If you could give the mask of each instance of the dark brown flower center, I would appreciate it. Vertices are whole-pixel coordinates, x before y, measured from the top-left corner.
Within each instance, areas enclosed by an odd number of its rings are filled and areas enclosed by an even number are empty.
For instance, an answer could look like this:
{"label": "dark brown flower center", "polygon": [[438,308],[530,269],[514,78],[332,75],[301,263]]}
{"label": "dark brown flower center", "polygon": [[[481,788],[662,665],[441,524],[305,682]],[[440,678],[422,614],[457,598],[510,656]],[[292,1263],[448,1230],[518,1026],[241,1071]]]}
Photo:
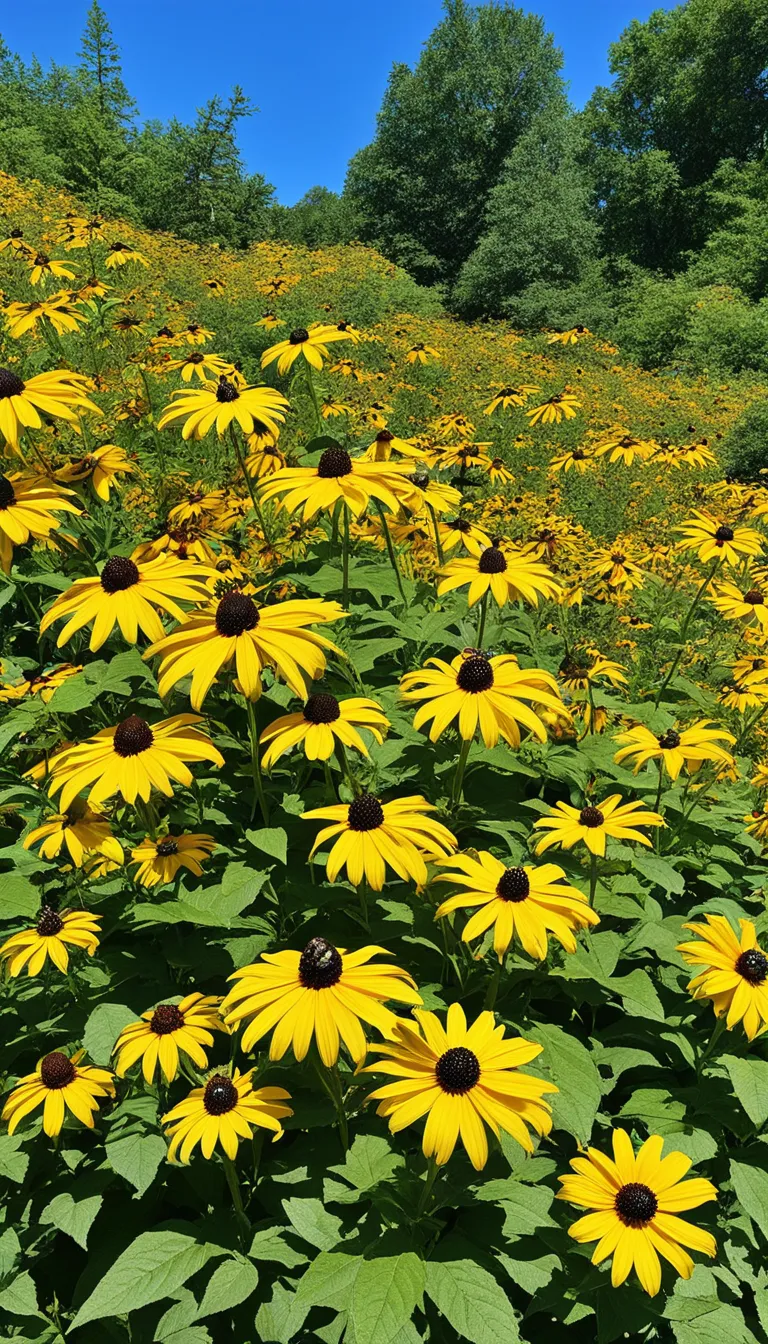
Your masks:
{"label": "dark brown flower center", "polygon": [[485,549],[480,556],[478,566],[480,573],[491,575],[505,572],[507,568],[507,561],[503,553],[499,548],[499,543],[494,541],[491,546]]}
{"label": "dark brown flower center", "polygon": [[680,747],[681,737],[674,729],[670,729],[664,734],[658,737],[658,745],[663,750],[673,750]]}
{"label": "dark brown flower center", "polygon": [[757,589],[752,589],[743,595],[743,601],[751,605],[762,605],[766,602],[763,593]]}
{"label": "dark brown flower center", "polygon": [[428,473],[414,473],[408,477],[409,481],[420,490],[426,491],[430,483],[430,479]]}
{"label": "dark brown flower center", "polygon": [[185,1022],[184,1016],[176,1005],[170,1004],[161,1004],[155,1010],[150,1021],[150,1027],[153,1033],[160,1035],[169,1034],[182,1028]]}
{"label": "dark brown flower center", "polygon": [[123,591],[139,583],[140,574],[137,566],[133,560],[128,557],[120,556],[113,556],[108,559],[101,573],[101,584],[104,591],[109,594],[113,594],[119,591]]}
{"label": "dark brown flower center", "polygon": [[186,363],[191,363],[196,365],[204,362],[205,356],[201,351],[195,351],[186,357]]}
{"label": "dark brown flower center", "polygon": [[339,445],[334,445],[323,451],[317,466],[317,473],[320,478],[325,479],[338,478],[350,474],[352,470],[352,462],[349,453]]}
{"label": "dark brown flower center", "polygon": [[593,806],[586,806],[581,811],[579,817],[580,824],[589,828],[596,828],[600,826],[604,823],[604,816],[601,810]]}
{"label": "dark brown flower center", "polygon": [[490,690],[494,683],[494,673],[490,660],[483,653],[474,653],[465,659],[457,673],[457,686],[466,692],[474,694]]}
{"label": "dark brown flower center", "polygon": [[25,387],[25,383],[17,374],[10,370],[5,368],[0,368],[0,399],[8,398],[20,395],[24,392]]}
{"label": "dark brown flower center", "polygon": [[224,595],[218,603],[215,620],[216,627],[220,635],[227,637],[236,637],[255,628],[259,620],[259,613],[256,604],[250,596],[239,591],[235,590]]}
{"label": "dark brown flower center", "polygon": [[63,920],[57,911],[49,905],[46,904],[41,907],[36,927],[38,935],[42,937],[48,937],[58,935],[64,926]]}
{"label": "dark brown flower center", "polygon": [[208,1114],[214,1116],[220,1116],[234,1109],[238,1100],[238,1093],[232,1079],[222,1074],[216,1074],[207,1082],[203,1096],[203,1105]]}
{"label": "dark brown flower center", "polygon": [[172,837],[166,837],[157,842],[156,847],[156,853],[158,857],[169,857],[178,853],[178,843],[176,839]]}
{"label": "dark brown flower center", "polygon": [[615,1210],[621,1220],[626,1226],[637,1228],[647,1225],[655,1216],[658,1206],[657,1199],[653,1192],[647,1185],[637,1182],[632,1182],[623,1186],[616,1194],[614,1204]]}
{"label": "dark brown flower center", "polygon": [[717,529],[714,535],[714,540],[719,544],[732,541],[734,537],[734,531],[729,525],[720,525]]}
{"label": "dark brown flower center", "polygon": [[393,433],[386,429],[381,429],[377,435],[377,442],[385,444],[391,443],[395,436]]}
{"label": "dark brown flower center", "polygon": [[309,697],[305,704],[303,711],[303,716],[308,723],[316,725],[332,723],[339,719],[340,715],[339,701],[333,695],[325,693],[318,693]]}
{"label": "dark brown flower center", "polygon": [[448,526],[463,534],[467,534],[471,532],[472,528],[472,524],[466,519],[458,517],[448,521]]}
{"label": "dark brown flower center", "polygon": [[41,1063],[40,1072],[43,1085],[50,1090],[58,1090],[73,1082],[76,1076],[76,1068],[69,1058],[62,1052],[56,1051],[45,1056]]}
{"label": "dark brown flower center", "polygon": [[522,867],[510,867],[505,870],[498,882],[496,889],[497,896],[506,901],[518,903],[526,899],[530,892],[530,883],[528,875]]}
{"label": "dark brown flower center", "polygon": [[381,826],[385,820],[382,805],[374,795],[367,793],[363,793],[350,804],[348,812],[348,825],[354,831],[363,832],[375,829]]}
{"label": "dark brown flower center", "polygon": [[586,454],[583,449],[578,448],[572,451],[572,459],[575,461],[580,461],[586,459]]}
{"label": "dark brown flower center", "polygon": [[299,965],[299,978],[305,988],[316,990],[327,989],[337,983],[342,974],[343,964],[341,955],[333,945],[322,937],[315,937],[308,943],[301,955]]}
{"label": "dark brown flower center", "polygon": [[735,963],[735,969],[749,984],[756,985],[762,984],[768,975],[768,958],[757,948],[752,948],[740,954]]}
{"label": "dark brown flower center", "polygon": [[304,343],[309,340],[309,333],[307,329],[303,328],[297,328],[292,331],[288,339],[290,344],[295,345],[299,345]]}
{"label": "dark brown flower center", "polygon": [[477,1083],[480,1077],[480,1064],[474,1052],[464,1047],[452,1047],[438,1059],[435,1070],[437,1082],[444,1092],[454,1095],[464,1094],[472,1089]]}
{"label": "dark brown flower center", "polygon": [[135,715],[131,715],[119,724],[115,731],[113,742],[115,752],[122,757],[131,757],[141,754],[152,746],[154,739],[153,732],[145,720]]}
{"label": "dark brown flower center", "polygon": [[233,402],[239,398],[239,393],[237,389],[231,381],[222,374],[219,379],[216,395],[216,399],[221,403],[229,403]]}

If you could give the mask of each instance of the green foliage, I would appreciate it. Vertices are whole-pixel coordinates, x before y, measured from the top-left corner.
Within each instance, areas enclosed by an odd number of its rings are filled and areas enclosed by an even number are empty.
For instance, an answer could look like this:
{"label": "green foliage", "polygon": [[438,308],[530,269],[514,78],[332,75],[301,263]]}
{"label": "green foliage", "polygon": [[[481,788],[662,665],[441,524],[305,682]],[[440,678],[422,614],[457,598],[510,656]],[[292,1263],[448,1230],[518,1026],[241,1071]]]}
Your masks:
{"label": "green foliage", "polygon": [[768,467],[768,402],[760,400],[747,407],[732,427],[722,444],[722,458],[726,472],[737,480],[758,483],[761,479],[760,473]]}

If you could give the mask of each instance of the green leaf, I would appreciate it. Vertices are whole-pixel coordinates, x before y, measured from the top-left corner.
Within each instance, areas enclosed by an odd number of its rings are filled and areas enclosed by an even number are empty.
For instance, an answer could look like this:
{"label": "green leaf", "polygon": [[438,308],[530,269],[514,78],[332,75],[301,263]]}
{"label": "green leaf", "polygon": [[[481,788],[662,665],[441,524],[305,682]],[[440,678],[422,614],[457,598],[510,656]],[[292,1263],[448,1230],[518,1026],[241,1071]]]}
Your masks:
{"label": "green leaf", "polygon": [[664,1010],[656,990],[647,972],[642,969],[637,968],[624,977],[612,977],[609,986],[621,996],[624,1009],[630,1017],[664,1022],[665,1018]]}
{"label": "green leaf", "polygon": [[161,1164],[166,1157],[167,1147],[163,1138],[157,1134],[143,1134],[137,1133],[115,1138],[106,1143],[106,1159],[111,1168],[131,1184],[137,1192],[137,1197],[141,1197],[151,1185]]}
{"label": "green leaf", "polygon": [[257,1314],[255,1323],[258,1339],[266,1344],[288,1344],[301,1328],[310,1309],[310,1305],[300,1300],[298,1294],[290,1291],[278,1282],[274,1288],[270,1301],[262,1304]]}
{"label": "green leaf", "polygon": [[255,1231],[248,1254],[257,1262],[264,1261],[272,1261],[283,1265],[288,1268],[294,1268],[307,1262],[308,1256],[296,1251],[284,1239],[279,1228],[271,1227]]}
{"label": "green leaf", "polygon": [[471,1344],[500,1344],[520,1339],[517,1319],[505,1292],[493,1276],[481,1266],[470,1260],[459,1260],[446,1262],[429,1261],[426,1266],[426,1292],[453,1329]]}
{"label": "green leaf", "polygon": [[3,874],[0,880],[0,920],[22,918],[36,920],[41,902],[41,892],[28,878],[17,873]]}
{"label": "green leaf", "polygon": [[331,1172],[344,1178],[355,1188],[350,1191],[335,1182],[326,1181],[326,1190],[331,1186],[333,1193],[333,1198],[339,1202],[354,1202],[362,1192],[370,1191],[383,1181],[389,1180],[395,1171],[404,1165],[404,1159],[401,1155],[394,1153],[388,1140],[381,1136],[358,1134],[347,1154],[344,1164],[329,1168]]}
{"label": "green leaf", "polygon": [[229,1259],[216,1267],[208,1283],[197,1315],[198,1319],[232,1309],[247,1300],[258,1287],[258,1274],[256,1268],[247,1260],[240,1256]]}
{"label": "green leaf", "polygon": [[0,1237],[0,1279],[5,1279],[12,1273],[21,1255],[21,1248],[18,1236],[14,1228],[7,1227]]}
{"label": "green leaf", "polygon": [[16,1277],[0,1294],[0,1311],[5,1311],[14,1315],[39,1317],[43,1315],[38,1309],[36,1286],[30,1274],[25,1271]]}
{"label": "green leaf", "polygon": [[42,1225],[54,1225],[61,1231],[72,1238],[82,1249],[87,1249],[87,1239],[91,1226],[101,1207],[103,1198],[101,1194],[97,1194],[78,1199],[68,1190],[55,1196],[41,1212],[39,1220]]}
{"label": "green leaf", "polygon": [[0,1176],[19,1184],[23,1183],[29,1163],[29,1156],[21,1150],[23,1140],[21,1136],[13,1136],[3,1133],[0,1137]]}
{"label": "green leaf", "polygon": [[170,1296],[205,1265],[210,1258],[223,1254],[221,1248],[201,1242],[186,1234],[168,1230],[145,1232],[133,1241],[106,1272],[74,1318],[72,1329],[105,1317],[122,1316]]}
{"label": "green leaf", "polygon": [[545,1065],[559,1090],[558,1094],[549,1095],[545,1098],[552,1106],[555,1127],[567,1130],[583,1144],[588,1142],[601,1100],[602,1091],[599,1073],[590,1053],[576,1038],[568,1035],[555,1025],[538,1024],[526,1034],[544,1047],[544,1055],[536,1062]]}
{"label": "green leaf", "polygon": [[115,1043],[122,1029],[130,1023],[139,1020],[134,1012],[124,1004],[101,1003],[91,1012],[85,1027],[83,1037],[83,1045],[90,1059],[98,1066],[108,1066]]}
{"label": "green leaf", "polygon": [[768,1061],[751,1056],[743,1058],[727,1055],[720,1057],[718,1062],[724,1065],[727,1071],[736,1097],[755,1127],[761,1127],[768,1118]]}
{"label": "green leaf", "polygon": [[556,1226],[548,1212],[555,1194],[546,1186],[528,1185],[512,1178],[487,1181],[477,1190],[477,1198],[500,1203],[506,1214],[503,1236],[514,1239],[535,1233],[538,1228],[543,1226],[552,1227]]}
{"label": "green leaf", "polygon": [[325,1306],[339,1311],[346,1310],[350,1301],[352,1288],[363,1260],[360,1255],[349,1255],[338,1252],[321,1252],[310,1265],[296,1287],[298,1299],[310,1306]]}
{"label": "green leaf", "polygon": [[282,1205],[293,1228],[297,1235],[322,1251],[328,1251],[341,1240],[341,1220],[327,1211],[318,1199],[304,1199],[295,1197],[282,1200]]}
{"label": "green leaf", "polygon": [[352,1288],[349,1310],[349,1316],[354,1332],[355,1344],[392,1344],[401,1329],[407,1325],[417,1305],[421,1303],[425,1286],[425,1263],[412,1251],[393,1256],[364,1260],[360,1267]]}
{"label": "green leaf", "polygon": [[284,865],[287,861],[287,832],[282,828],[263,828],[258,830],[246,830],[246,839],[258,849],[277,860]]}
{"label": "green leaf", "polygon": [[644,850],[639,847],[633,854],[634,867],[651,882],[660,887],[669,894],[682,895],[685,890],[685,882],[683,876],[666,860],[655,854]]}
{"label": "green leaf", "polygon": [[738,1199],[743,1209],[761,1230],[764,1236],[768,1237],[768,1173],[762,1168],[749,1165],[732,1159],[730,1163],[731,1179]]}

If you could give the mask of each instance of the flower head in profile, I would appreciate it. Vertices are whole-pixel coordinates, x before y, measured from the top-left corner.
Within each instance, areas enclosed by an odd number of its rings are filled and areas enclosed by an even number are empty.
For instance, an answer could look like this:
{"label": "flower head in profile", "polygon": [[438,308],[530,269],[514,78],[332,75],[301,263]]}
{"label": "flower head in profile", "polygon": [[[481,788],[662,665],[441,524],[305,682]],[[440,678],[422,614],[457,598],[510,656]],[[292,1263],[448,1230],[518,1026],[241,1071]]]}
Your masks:
{"label": "flower head in profile", "polygon": [[102,501],[108,502],[111,488],[116,486],[120,476],[135,473],[136,468],[129,460],[124,449],[115,444],[105,444],[88,453],[82,458],[74,459],[56,472],[56,478],[66,482],[89,480],[95,493]]}
{"label": "flower head in profile", "polygon": [[606,851],[606,841],[608,837],[621,841],[633,841],[651,848],[651,842],[638,826],[664,826],[663,817],[638,802],[622,803],[621,795],[613,794],[598,805],[589,804],[579,809],[560,800],[549,815],[538,818],[534,824],[534,829],[542,829],[548,832],[535,844],[536,852],[540,854],[556,844],[567,850],[582,841],[591,853],[603,857]]}
{"label": "flower head in profile", "polygon": [[409,364],[413,364],[417,362],[422,365],[426,365],[432,360],[439,360],[441,354],[435,348],[424,343],[420,342],[411,347],[406,353],[405,359]]}
{"label": "flower head in profile", "polygon": [[286,1103],[292,1099],[284,1088],[274,1087],[253,1088],[253,1069],[242,1075],[236,1067],[232,1074],[217,1072],[211,1075],[203,1086],[193,1089],[186,1098],[161,1117],[170,1141],[168,1156],[170,1162],[188,1163],[199,1142],[204,1159],[211,1159],[218,1144],[230,1160],[235,1159],[241,1138],[251,1139],[255,1128],[263,1128],[272,1132],[274,1143],[284,1134],[281,1121],[294,1113]]}
{"label": "flower head in profile", "polygon": [[424,701],[414,717],[414,728],[418,729],[431,719],[430,740],[436,741],[454,720],[458,720],[458,731],[462,739],[471,740],[479,729],[486,747],[493,748],[501,736],[511,747],[518,748],[521,742],[521,729],[541,742],[547,741],[547,730],[538,710],[546,709],[565,719],[569,718],[554,677],[543,669],[522,669],[514,655],[488,656],[479,650],[468,648],[454,658],[450,664],[439,658],[428,659],[424,669],[406,674],[401,680],[401,695],[405,700]]}
{"label": "flower head in profile", "polygon": [[727,1029],[732,1029],[741,1022],[749,1042],[768,1029],[768,958],[757,942],[754,924],[746,919],[739,919],[740,937],[735,934],[729,921],[724,916],[705,914],[705,923],[688,922],[683,927],[693,932],[696,938],[677,947],[687,965],[700,968],[687,987],[695,999],[710,998],[717,1019],[725,1015]]}
{"label": "flower head in profile", "polygon": [[588,580],[595,580],[607,587],[610,592],[628,593],[644,584],[645,574],[637,560],[632,554],[632,548],[621,539],[617,539],[612,547],[598,548],[589,555],[584,577]]}
{"label": "flower head in profile", "polygon": [[387,963],[373,962],[373,957],[391,955],[379,946],[367,946],[354,953],[336,947],[323,937],[315,937],[300,951],[263,953],[260,962],[239,969],[229,979],[235,981],[220,1009],[230,1029],[249,1019],[242,1038],[242,1049],[247,1052],[271,1031],[270,1059],[280,1060],[290,1047],[299,1061],[304,1059],[314,1037],[322,1062],[329,1068],[336,1064],[342,1042],[355,1063],[361,1063],[369,1049],[362,1023],[372,1027],[391,1040],[396,1017],[385,1004],[391,1000],[413,1006],[422,1004],[412,977],[405,970]]}
{"label": "flower head in profile", "polygon": [[411,441],[399,437],[384,426],[378,430],[376,437],[363,455],[363,460],[377,462],[388,462],[394,453],[406,458],[421,459],[425,458],[425,450]]}
{"label": "flower head in profile", "polygon": [[558,424],[564,419],[569,420],[575,418],[578,410],[583,403],[573,394],[565,391],[553,395],[541,404],[524,412],[531,426],[539,424],[545,425]]}
{"label": "flower head in profile", "polygon": [[462,1008],[456,1002],[449,1007],[444,1028],[436,1014],[418,1009],[413,1012],[414,1021],[397,1020],[393,1042],[371,1047],[384,1058],[363,1068],[362,1072],[388,1074],[395,1079],[371,1092],[367,1100],[378,1102],[377,1114],[388,1118],[390,1131],[397,1133],[426,1116],[422,1147],[425,1156],[443,1166],[450,1158],[460,1137],[475,1170],[482,1170],[489,1158],[485,1125],[498,1137],[502,1129],[528,1152],[534,1150],[529,1129],[542,1136],[549,1133],[552,1126],[551,1111],[544,1095],[557,1092],[555,1085],[521,1072],[519,1067],[538,1057],[543,1047],[519,1037],[505,1039],[505,1026],[496,1024],[493,1012],[483,1011],[469,1028]]}
{"label": "flower head in profile", "polygon": [[51,1052],[41,1059],[34,1072],[21,1078],[5,1102],[1,1118],[8,1121],[8,1133],[13,1134],[23,1118],[41,1106],[43,1107],[43,1131],[50,1137],[55,1137],[62,1131],[67,1111],[88,1128],[94,1128],[94,1117],[100,1103],[106,1097],[113,1097],[115,1092],[113,1076],[110,1071],[81,1063],[86,1051],[80,1050],[70,1058],[62,1051]]}
{"label": "flower head in profile", "polygon": [[263,768],[269,771],[279,758],[300,744],[308,761],[330,760],[339,743],[368,756],[368,748],[358,729],[366,729],[380,745],[390,724],[376,700],[354,697],[341,700],[326,692],[316,692],[308,697],[302,711],[282,716],[272,722],[261,734],[260,744],[268,744],[262,759]]}
{"label": "flower head in profile", "polygon": [[47,371],[23,380],[15,371],[0,367],[0,431],[11,448],[18,449],[20,439],[26,428],[40,429],[42,425],[41,415],[76,422],[78,413],[85,409],[99,414],[99,408],[90,401],[85,390],[89,380],[84,375],[66,370]]}
{"label": "flower head in profile", "polygon": [[577,344],[579,340],[592,335],[588,328],[583,324],[579,324],[572,328],[561,332],[551,333],[547,338],[547,345],[560,344],[565,346]]}
{"label": "flower head in profile", "polygon": [[23,841],[23,847],[28,850],[40,843],[40,857],[50,861],[57,859],[64,849],[68,858],[76,868],[84,866],[86,858],[98,854],[121,866],[124,858],[122,845],[113,835],[110,825],[98,807],[89,807],[83,799],[75,798],[66,812],[50,816],[26,835]]}
{"label": "flower head in profile", "polygon": [[173,425],[182,424],[182,439],[202,440],[214,426],[220,438],[231,425],[237,424],[246,436],[254,433],[257,424],[265,423],[276,436],[284,419],[288,402],[282,394],[267,386],[237,386],[231,377],[221,375],[216,383],[209,381],[198,389],[185,388],[174,391],[172,404],[164,409],[158,422],[158,430]]}
{"label": "flower head in profile", "polygon": [[522,384],[516,387],[506,386],[494,392],[492,399],[484,410],[484,415],[491,415],[500,409],[505,411],[522,407],[529,397],[541,390],[537,385]]}
{"label": "flower head in profile", "polygon": [[462,933],[462,940],[467,943],[483,935],[492,927],[494,935],[494,952],[502,962],[515,936],[530,957],[541,961],[548,955],[548,934],[556,938],[568,953],[576,952],[576,933],[582,928],[598,925],[599,918],[580,891],[567,883],[563,869],[551,864],[508,867],[487,851],[479,851],[475,855],[461,854],[439,861],[441,871],[435,880],[464,888],[461,892],[444,900],[435,913],[436,920],[459,910],[474,910]]}
{"label": "flower head in profile", "polygon": [[23,679],[10,683],[0,683],[0,703],[8,701],[23,699],[29,696],[39,696],[43,704],[48,704],[60,686],[83,670],[81,666],[62,662],[47,672],[33,673],[29,672]]}
{"label": "flower head in profile", "polygon": [[331,512],[340,500],[356,518],[375,500],[392,512],[397,512],[402,498],[412,492],[403,481],[413,470],[412,461],[384,462],[354,458],[339,444],[334,444],[323,451],[316,466],[285,467],[271,475],[261,489],[261,499],[266,502],[280,497],[280,507],[293,514],[301,510],[305,522],[321,511]]}
{"label": "flower head in profile", "polygon": [[300,355],[313,368],[319,371],[323,366],[323,361],[329,357],[328,344],[355,338],[351,332],[331,325],[317,323],[307,328],[294,328],[288,338],[267,349],[261,357],[262,370],[277,360],[277,371],[280,376],[287,374]]}
{"label": "flower head in profile", "polygon": [[707,762],[732,769],[734,762],[733,756],[723,744],[734,745],[737,739],[725,729],[710,727],[712,720],[700,719],[689,728],[672,727],[657,735],[644,725],[637,725],[616,736],[615,741],[622,745],[614,759],[618,765],[626,761],[634,761],[634,774],[650,761],[659,762],[674,782],[684,767],[690,774],[695,773]]}
{"label": "flower head in profile", "polygon": [[468,605],[472,606],[489,592],[500,608],[510,601],[521,600],[538,607],[539,598],[556,599],[561,591],[550,569],[542,563],[531,559],[516,548],[505,546],[497,539],[478,556],[467,556],[449,561],[443,570],[438,586],[438,596],[469,584]]}
{"label": "flower head in profile", "polygon": [[[0,472],[0,566],[6,574],[10,573],[14,548],[33,540],[44,540],[60,527],[63,520],[56,517],[56,513],[65,512],[79,514],[81,510],[66,497],[72,493],[42,477],[29,473],[19,472],[6,476]],[[2,404],[0,400],[0,417],[2,414]]]}
{"label": "flower head in profile", "polygon": [[447,553],[458,548],[478,558],[492,544],[490,536],[480,527],[474,523],[468,513],[464,512],[439,523],[438,530],[442,551]]}
{"label": "flower head in profile", "polygon": [[726,523],[713,516],[697,510],[692,517],[674,529],[683,534],[677,546],[682,551],[696,551],[699,560],[705,563],[719,561],[731,567],[737,567],[745,557],[754,557],[762,554],[764,539],[755,529],[742,525]]}
{"label": "flower head in profile", "polygon": [[84,910],[64,910],[60,912],[50,903],[41,907],[36,924],[13,935],[0,948],[0,961],[8,964],[9,975],[15,979],[24,969],[30,977],[39,975],[49,959],[62,973],[66,973],[69,966],[68,946],[83,949],[92,957],[99,946],[99,926],[101,917]]}
{"label": "flower head in profile", "polygon": [[201,1070],[207,1069],[208,1061],[204,1046],[210,1048],[214,1042],[213,1031],[226,1031],[219,1014],[220,999],[195,992],[185,997],[178,1003],[162,1003],[143,1013],[140,1019],[127,1025],[119,1034],[112,1053],[117,1056],[115,1072],[121,1079],[136,1062],[141,1060],[143,1075],[147,1083],[152,1084],[158,1064],[167,1082],[172,1082],[179,1073],[179,1054],[185,1054]]}
{"label": "flower head in profile", "polygon": [[551,476],[562,472],[566,474],[572,470],[581,476],[585,473],[594,459],[594,454],[585,448],[575,447],[555,455],[549,463],[548,472]]}
{"label": "flower head in profile", "polygon": [[141,885],[148,888],[170,883],[183,867],[195,876],[201,876],[203,871],[202,865],[211,855],[216,847],[213,837],[206,834],[177,834],[166,833],[155,838],[148,836],[131,851],[132,862],[139,865],[134,878]]}
{"label": "flower head in profile", "polygon": [[621,463],[626,466],[631,466],[636,460],[642,463],[648,460],[654,450],[654,444],[652,440],[637,438],[621,427],[617,427],[615,431],[595,447],[593,455],[597,458],[607,456],[611,464]]}
{"label": "flower head in profile", "polygon": [[761,808],[756,808],[750,813],[746,815],[744,819],[748,833],[752,835],[756,838],[764,842],[768,841],[768,805]]}
{"label": "flower head in profile", "polygon": [[634,1266],[643,1289],[654,1297],[662,1286],[660,1256],[671,1264],[679,1275],[689,1280],[695,1266],[685,1247],[712,1257],[717,1252],[714,1236],[677,1216],[717,1198],[716,1188],[705,1178],[684,1179],[691,1165],[691,1158],[674,1150],[661,1159],[665,1138],[652,1134],[635,1154],[628,1132],[616,1127],[613,1131],[613,1159],[592,1146],[569,1162],[576,1174],[558,1177],[563,1187],[557,1197],[592,1211],[579,1219],[568,1230],[577,1243],[598,1242],[591,1260],[594,1265],[613,1255],[611,1281],[614,1288],[623,1284]]}
{"label": "flower head in profile", "polygon": [[588,692],[591,688],[608,685],[618,690],[628,684],[624,665],[600,654],[597,649],[575,649],[566,655],[560,665],[560,676],[563,686],[572,693]]}
{"label": "flower head in profile", "polygon": [[514,482],[515,478],[513,473],[509,469],[501,457],[492,458],[490,465],[486,469],[489,479],[492,484],[505,485]]}
{"label": "flower head in profile", "polygon": [[726,620],[741,621],[747,626],[755,627],[762,633],[768,634],[768,583],[764,571],[760,574],[746,574],[741,586],[728,582],[713,585],[709,598],[712,604]]}
{"label": "flower head in profile", "polygon": [[121,268],[128,264],[140,264],[148,268],[149,263],[145,256],[131,246],[120,241],[116,241],[109,245],[105,264],[108,269]]}
{"label": "flower head in profile", "polygon": [[302,814],[304,819],[320,819],[332,822],[319,832],[311,851],[310,858],[328,840],[334,840],[327,862],[328,881],[335,881],[342,869],[346,868],[348,880],[357,887],[365,879],[375,891],[383,889],[387,867],[391,868],[401,880],[424,885],[428,879],[425,860],[434,862],[457,849],[455,837],[443,824],[424,814],[437,810],[418,794],[383,803],[371,793],[361,793],[350,804],[342,803],[306,811]]}
{"label": "flower head in profile", "polygon": [[163,364],[163,368],[171,372],[179,372],[184,383],[189,383],[195,377],[200,383],[206,383],[210,380],[217,384],[219,378],[228,375],[231,371],[232,366],[220,356],[209,352],[193,349],[182,357]]}

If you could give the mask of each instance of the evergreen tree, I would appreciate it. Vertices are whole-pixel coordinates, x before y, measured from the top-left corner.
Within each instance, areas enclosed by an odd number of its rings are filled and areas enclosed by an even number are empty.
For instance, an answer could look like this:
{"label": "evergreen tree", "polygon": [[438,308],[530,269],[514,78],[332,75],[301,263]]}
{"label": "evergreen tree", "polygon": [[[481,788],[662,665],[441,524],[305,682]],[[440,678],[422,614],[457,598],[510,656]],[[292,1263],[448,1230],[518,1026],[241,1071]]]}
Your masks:
{"label": "evergreen tree", "polygon": [[105,12],[97,0],[92,0],[81,41],[80,56],[80,70],[88,83],[92,85],[99,114],[103,120],[121,124],[129,122],[135,115],[136,107],[124,84],[119,50],[116,44]]}

